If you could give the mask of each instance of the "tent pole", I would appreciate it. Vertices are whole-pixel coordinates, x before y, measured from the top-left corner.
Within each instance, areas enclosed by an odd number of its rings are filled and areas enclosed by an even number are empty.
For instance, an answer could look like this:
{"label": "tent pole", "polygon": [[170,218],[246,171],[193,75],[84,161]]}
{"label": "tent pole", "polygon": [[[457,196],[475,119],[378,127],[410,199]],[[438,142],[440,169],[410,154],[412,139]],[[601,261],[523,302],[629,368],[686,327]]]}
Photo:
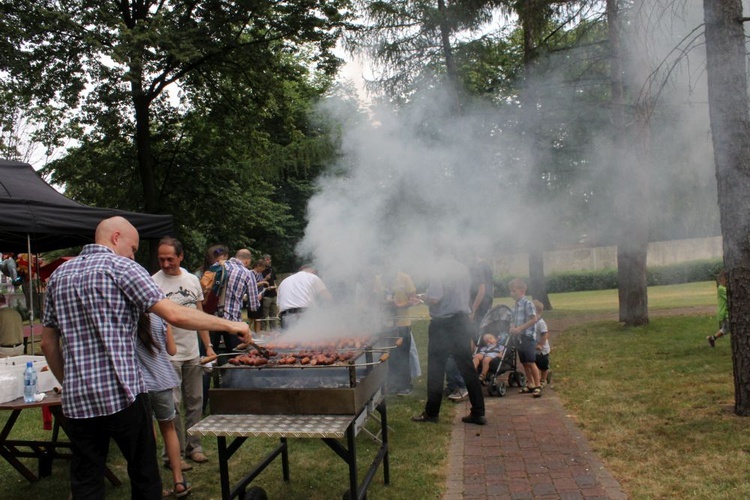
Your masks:
{"label": "tent pole", "polygon": [[33,260],[31,252],[30,234],[27,234],[27,248],[28,262],[29,284],[30,289],[28,294],[29,298],[30,326],[31,348],[31,354],[35,355],[34,321],[34,297],[33,274]]}

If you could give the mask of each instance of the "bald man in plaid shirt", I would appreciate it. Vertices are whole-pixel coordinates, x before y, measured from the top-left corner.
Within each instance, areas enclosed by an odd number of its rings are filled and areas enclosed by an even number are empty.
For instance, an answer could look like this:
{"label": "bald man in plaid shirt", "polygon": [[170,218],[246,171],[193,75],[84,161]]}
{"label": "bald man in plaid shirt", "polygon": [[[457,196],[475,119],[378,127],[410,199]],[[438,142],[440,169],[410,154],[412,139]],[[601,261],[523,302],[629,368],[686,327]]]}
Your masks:
{"label": "bald man in plaid shirt", "polygon": [[41,346],[52,372],[63,385],[62,408],[66,419],[64,429],[70,440],[73,454],[70,470],[72,498],[105,498],[104,473],[110,438],[115,441],[127,461],[133,499],[161,499],[162,486],[157,457],[151,410],[143,377],[136,357],[137,321],[141,311],[153,312],[171,324],[188,329],[220,329],[234,333],[245,341],[251,341],[248,325],[208,315],[194,309],[182,307],[166,298],[145,269],[133,260],[139,245],[139,233],[125,218],[114,217],[103,221],[97,227],[94,244],[86,245],[78,257],[60,266],[51,276],[46,289]]}

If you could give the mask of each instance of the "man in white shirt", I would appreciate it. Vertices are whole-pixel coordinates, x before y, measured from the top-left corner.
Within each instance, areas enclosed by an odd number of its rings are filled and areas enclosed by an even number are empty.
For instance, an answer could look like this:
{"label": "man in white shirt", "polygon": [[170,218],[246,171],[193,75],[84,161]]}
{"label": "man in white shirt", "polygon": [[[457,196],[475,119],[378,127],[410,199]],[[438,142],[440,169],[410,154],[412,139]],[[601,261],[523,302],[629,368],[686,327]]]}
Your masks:
{"label": "man in white shirt", "polygon": [[298,316],[311,306],[318,305],[323,301],[329,301],[333,299],[324,283],[317,275],[316,269],[311,264],[304,264],[299,271],[283,280],[278,288],[277,304],[282,328],[288,328],[296,321]]}
{"label": "man in white shirt", "polygon": [[[174,389],[174,396],[177,409],[175,424],[180,442],[181,454],[197,463],[209,461],[202,450],[200,436],[188,436],[185,431],[201,420],[203,405],[203,370],[200,364],[200,357],[198,341],[199,336],[209,356],[215,354],[210,341],[209,332],[205,330],[186,330],[172,326],[172,330],[177,349],[176,354],[171,357],[171,363],[182,384]],[[183,306],[202,310],[203,293],[198,278],[180,266],[184,257],[182,243],[175,238],[167,237],[159,241],[158,258],[161,270],[153,275],[153,279],[171,301]],[[179,410],[184,401],[185,415],[184,425]],[[188,470],[192,468],[189,464],[183,462],[183,470]]]}

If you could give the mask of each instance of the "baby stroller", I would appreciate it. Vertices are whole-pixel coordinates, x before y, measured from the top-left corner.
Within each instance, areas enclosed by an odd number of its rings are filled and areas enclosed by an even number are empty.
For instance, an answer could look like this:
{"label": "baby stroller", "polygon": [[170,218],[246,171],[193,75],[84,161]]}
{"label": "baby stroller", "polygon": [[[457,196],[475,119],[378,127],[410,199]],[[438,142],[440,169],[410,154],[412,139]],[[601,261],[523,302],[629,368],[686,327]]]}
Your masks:
{"label": "baby stroller", "polygon": [[522,387],[526,384],[525,374],[517,370],[517,353],[518,337],[509,333],[512,322],[512,310],[506,305],[497,305],[488,311],[480,323],[477,345],[477,349],[481,348],[483,336],[488,333],[493,334],[497,339],[497,343],[500,351],[498,357],[492,360],[487,378],[488,392],[490,396],[504,396],[506,392],[506,382],[500,379],[503,374],[508,372],[507,385]]}

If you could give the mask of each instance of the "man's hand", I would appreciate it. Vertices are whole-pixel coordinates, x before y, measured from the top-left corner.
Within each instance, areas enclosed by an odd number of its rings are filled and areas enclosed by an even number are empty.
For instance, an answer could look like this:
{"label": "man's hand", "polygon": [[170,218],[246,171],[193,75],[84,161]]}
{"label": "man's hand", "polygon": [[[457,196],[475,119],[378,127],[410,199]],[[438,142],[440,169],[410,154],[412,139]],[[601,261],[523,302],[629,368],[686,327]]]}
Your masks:
{"label": "man's hand", "polygon": [[241,321],[242,322],[232,322],[237,328],[233,328],[233,332],[237,334],[238,338],[244,343],[248,343],[252,341],[252,337],[249,324]]}

